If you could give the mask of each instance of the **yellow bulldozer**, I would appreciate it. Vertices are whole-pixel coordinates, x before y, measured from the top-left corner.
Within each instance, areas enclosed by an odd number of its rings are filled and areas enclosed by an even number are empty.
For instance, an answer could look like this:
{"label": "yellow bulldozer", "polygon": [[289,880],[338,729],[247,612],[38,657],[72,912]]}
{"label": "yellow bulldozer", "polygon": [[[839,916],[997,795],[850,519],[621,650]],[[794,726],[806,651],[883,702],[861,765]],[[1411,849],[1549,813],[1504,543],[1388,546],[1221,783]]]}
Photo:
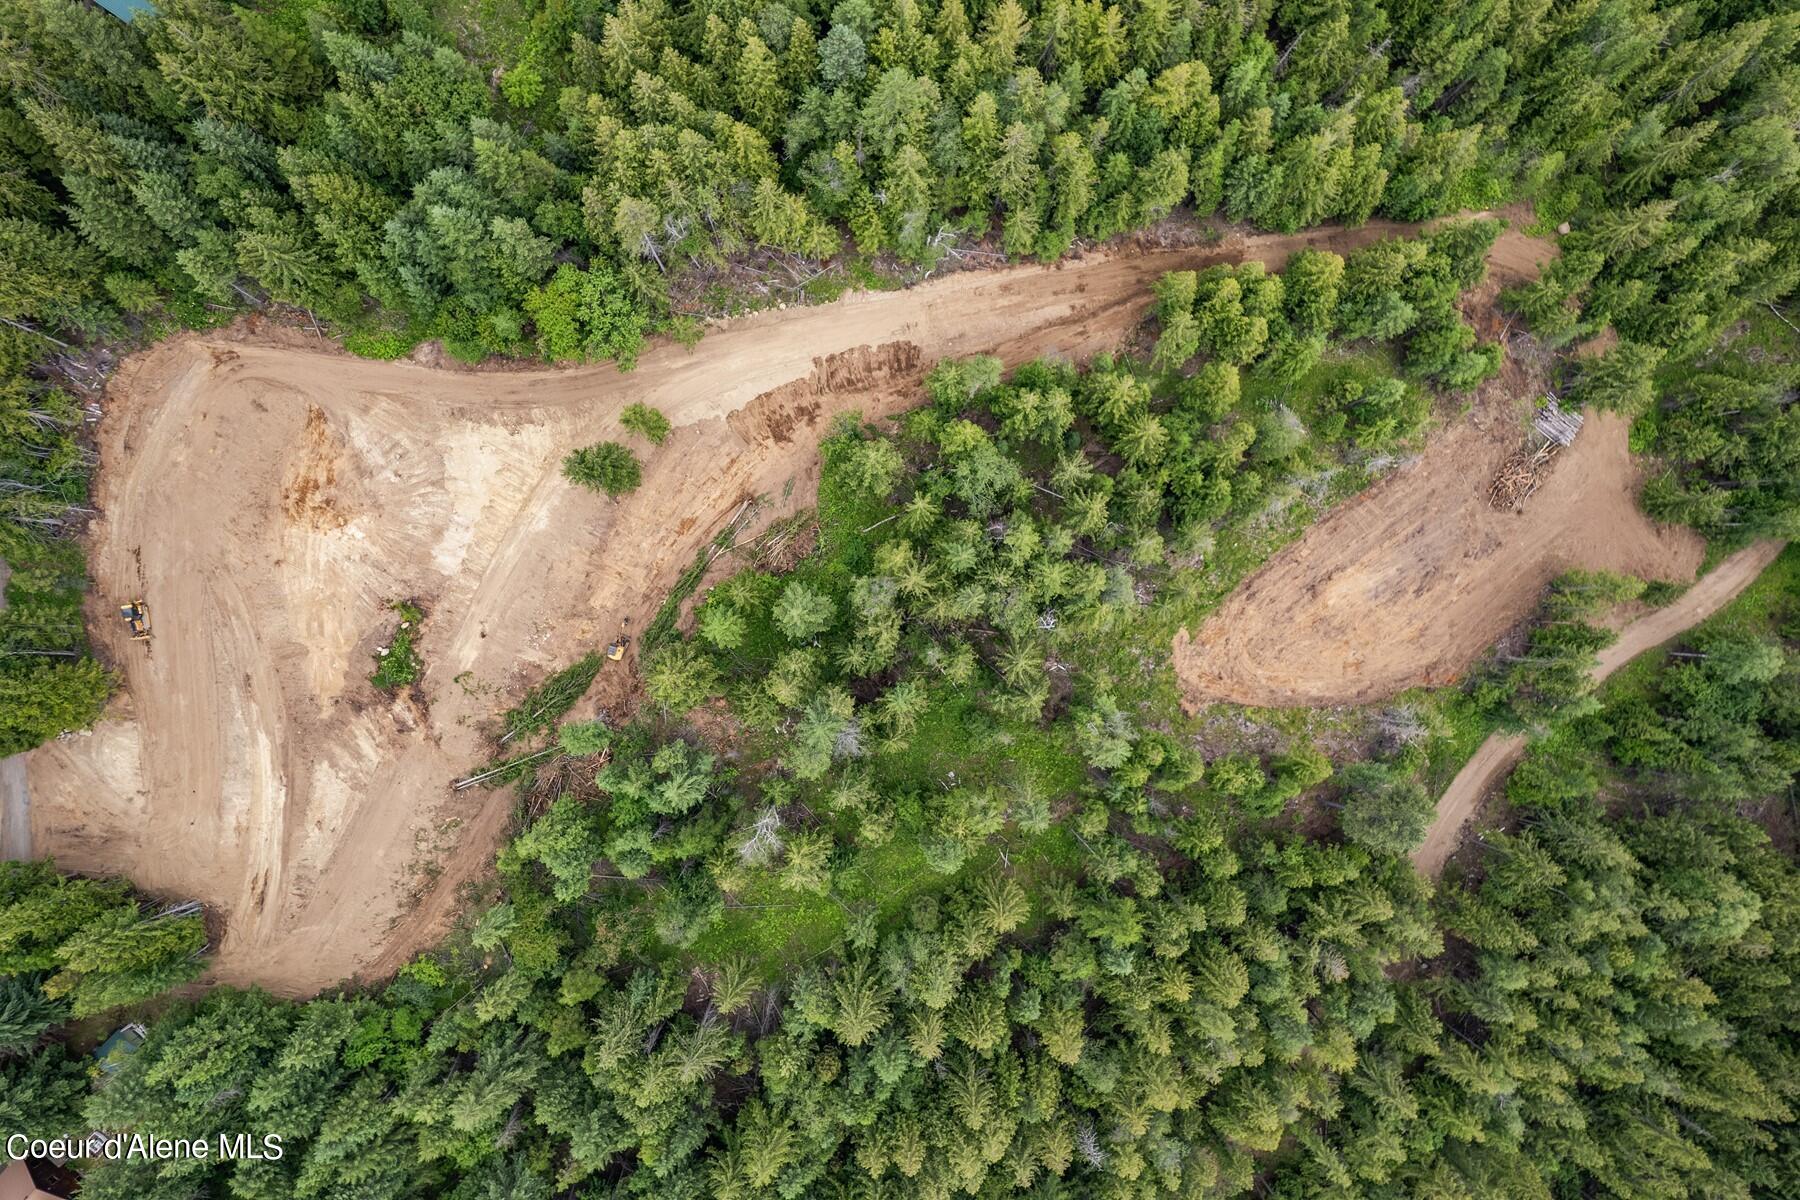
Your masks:
{"label": "yellow bulldozer", "polygon": [[615,640],[607,645],[605,649],[605,656],[607,660],[616,662],[621,660],[630,642],[630,638],[625,631],[629,624],[629,616],[622,623],[620,632]]}
{"label": "yellow bulldozer", "polygon": [[150,627],[150,615],[146,603],[139,599],[120,607],[120,616],[129,626],[131,641],[147,641],[151,638]]}

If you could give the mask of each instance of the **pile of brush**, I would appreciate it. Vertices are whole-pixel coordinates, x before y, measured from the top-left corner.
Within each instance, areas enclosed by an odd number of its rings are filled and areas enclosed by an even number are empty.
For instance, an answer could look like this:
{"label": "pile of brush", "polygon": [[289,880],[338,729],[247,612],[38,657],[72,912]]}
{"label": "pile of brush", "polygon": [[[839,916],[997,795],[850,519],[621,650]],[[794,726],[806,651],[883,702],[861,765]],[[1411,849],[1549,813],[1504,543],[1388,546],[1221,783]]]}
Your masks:
{"label": "pile of brush", "polygon": [[1489,502],[1495,510],[1522,510],[1524,503],[1538,488],[1549,464],[1559,448],[1554,442],[1546,442],[1534,448],[1527,447],[1517,450],[1503,462],[1490,485]]}

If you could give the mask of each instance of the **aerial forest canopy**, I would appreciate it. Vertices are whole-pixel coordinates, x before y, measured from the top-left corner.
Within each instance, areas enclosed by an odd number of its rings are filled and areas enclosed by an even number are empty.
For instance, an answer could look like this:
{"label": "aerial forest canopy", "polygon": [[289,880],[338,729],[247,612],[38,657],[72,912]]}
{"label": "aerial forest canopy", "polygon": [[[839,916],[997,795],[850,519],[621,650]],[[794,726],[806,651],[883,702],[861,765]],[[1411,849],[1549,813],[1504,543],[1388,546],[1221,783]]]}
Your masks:
{"label": "aerial forest canopy", "polygon": [[[1558,725],[1513,775],[1513,833],[1489,833],[1441,892],[1412,867],[1402,808],[1418,745],[1340,769],[1341,837],[1274,818],[1334,770],[1317,749],[1202,759],[1090,683],[1052,698],[1053,655],[1124,642],[1103,673],[1129,687],[1134,617],[1129,576],[1069,552],[1065,531],[1118,476],[1056,464],[1064,497],[1044,496],[1036,436],[1064,424],[1062,396],[1130,393],[1131,369],[1028,367],[1008,386],[978,362],[944,370],[898,443],[847,429],[827,447],[821,551],[785,578],[753,570],[710,592],[691,636],[670,635],[651,686],[676,711],[716,694],[748,732],[725,754],[671,714],[619,729],[573,720],[548,733],[554,760],[523,779],[534,818],[500,855],[500,890],[457,937],[382,988],[292,1004],[229,989],[174,1008],[112,1080],[84,1098],[58,1044],[0,1068],[32,1112],[107,1129],[222,1131],[279,1126],[289,1140],[281,1161],[97,1165],[83,1197],[684,1197],[1090,1197],[1477,1198],[1781,1196],[1798,1188],[1800,871],[1744,813],[1780,806],[1800,767],[1800,562],[1790,551],[1763,588],[1645,674]],[[995,624],[1060,577],[1059,630]],[[904,529],[861,543],[870,495],[907,495]],[[995,538],[966,517],[998,494],[1014,502]],[[994,418],[1017,432],[1009,450],[970,433]],[[1575,576],[1552,593],[1562,611],[1595,581]],[[558,721],[571,698],[529,709]]]}
{"label": "aerial forest canopy", "polygon": [[1517,0],[1450,4],[1357,2],[901,3],[568,3],[489,14],[449,4],[323,0],[254,7],[172,0],[129,27],[71,0],[8,0],[0,9],[6,100],[0,108],[0,315],[56,334],[96,333],[149,313],[191,322],[264,298],[305,307],[380,354],[435,335],[455,352],[630,360],[647,329],[670,324],[669,280],[755,246],[816,259],[847,247],[927,265],[963,240],[995,234],[1007,255],[1049,258],[1162,218],[1180,205],[1279,230],[1380,215],[1410,221],[1529,197],[1547,224],[1574,224],[1555,275],[1520,301],[1535,322],[1560,337],[1613,324],[1628,342],[1676,354],[1703,346],[1722,321],[1790,290],[1796,277],[1794,53],[1800,18],[1775,4]]}
{"label": "aerial forest canopy", "polygon": [[[93,1164],[83,1197],[513,1198],[1018,1197],[1533,1200],[1783,1196],[1798,1188],[1800,871],[1752,817],[1780,810],[1800,768],[1800,558],[1790,551],[1754,591],[1624,688],[1539,716],[1548,729],[1508,786],[1512,831],[1486,834],[1441,889],[1413,867],[1430,746],[1396,706],[1367,758],[1340,764],[1301,734],[1279,753],[1205,754],[1143,713],[1153,591],[1201,587],[1169,557],[1251,536],[1272,498],[1332,472],[1361,480],[1421,432],[1417,386],[1375,371],[1397,345],[1322,355],[1286,390],[1266,349],[1187,373],[1146,356],[1026,364],[1006,378],[992,358],[940,364],[894,433],[846,421],[823,446],[816,549],[798,562],[731,574],[656,638],[645,671],[650,701],[631,725],[565,718],[600,666],[593,656],[544,681],[506,719],[508,757],[482,774],[520,789],[521,829],[499,856],[497,886],[456,935],[376,989],[342,989],[301,1005],[225,988],[163,1014],[144,1045],[90,1096],[64,1046],[29,1028],[1,1067],[23,1122],[210,1136],[246,1128],[282,1130],[282,1159]],[[1380,262],[1404,257],[1425,292],[1486,246],[1479,226],[1454,225],[1411,249],[1297,257],[1284,275],[1231,267],[1159,284],[1165,334],[1234,289],[1245,321],[1334,324]],[[1545,618],[1580,623],[1645,590],[1619,577],[1572,572],[1550,589]],[[21,1005],[41,1003],[28,976],[5,982]]]}
{"label": "aerial forest canopy", "polygon": [[[1535,329],[1556,341],[1613,327],[1625,341],[1581,387],[1593,401],[1646,407],[1657,362],[1703,350],[1724,324],[1791,291],[1800,269],[1793,198],[1799,17],[1772,3],[1655,4],[1640,0],[1425,3],[1083,3],[703,4],[678,10],[659,0],[504,9],[335,0],[256,7],[172,0],[130,26],[73,0],[4,0],[0,15],[0,320],[4,320],[9,523],[40,539],[78,517],[85,464],[63,436],[80,412],[32,364],[95,338],[217,321],[251,304],[299,305],[364,354],[397,355],[430,336],[456,355],[518,354],[631,363],[650,330],[693,336],[705,308],[671,303],[686,273],[754,250],[810,258],[853,252],[924,266],[984,235],[1008,256],[1045,258],[1152,223],[1180,206],[1281,230],[1382,216],[1411,221],[1528,198],[1545,226],[1572,226],[1551,275],[1513,298]],[[1718,487],[1705,438],[1759,439],[1767,403],[1727,403],[1720,389],[1755,390],[1757,381],[1697,379],[1698,401],[1718,416],[1666,434],[1695,468],[1657,493],[1663,511],[1719,528],[1790,520],[1791,492],[1746,514]],[[12,663],[9,687],[53,665]]]}
{"label": "aerial forest canopy", "polygon": [[[745,568],[715,572],[715,541],[636,639],[643,701],[628,721],[570,716],[607,664],[597,648],[525,694],[470,777],[518,805],[494,878],[445,944],[382,980],[303,1001],[193,986],[212,927],[189,907],[37,864],[0,870],[0,1132],[281,1133],[282,1159],[89,1163],[84,1200],[1000,1199],[1737,1200],[1800,1194],[1800,880],[1791,851],[1800,743],[1800,560],[1791,548],[1732,609],[1599,686],[1591,669],[1621,607],[1668,598],[1623,575],[1570,571],[1551,584],[1534,627],[1463,686],[1266,725],[1230,709],[1238,740],[1179,721],[1165,655],[1171,637],[1316,516],[1417,451],[1438,397],[1469,393],[1500,371],[1504,346],[1469,323],[1504,207],[1560,239],[1554,262],[1498,299],[1571,409],[1618,411],[1653,464],[1641,502],[1720,549],[1800,533],[1800,374],[1787,304],[1800,276],[1800,11],[1754,0],[840,0],[555,0],[167,0],[129,25],[75,0],[0,0],[0,640],[0,754],[91,724],[113,685],[84,639],[81,546],[104,368],[133,344],[262,310],[386,359],[434,339],[450,354],[632,364],[655,335],[693,343],[733,265],[780,263],[864,282],[912,282],[962,256],[1045,261],[1175,218],[1192,238],[1230,222],[1277,230],[1398,222],[1357,250],[1167,272],[1153,285],[1146,336],[1089,362],[942,362],[896,422],[839,421],[821,446],[817,506],[744,539]],[[1412,863],[1450,766],[1503,727],[1534,737],[1485,832],[1437,883]],[[641,498],[670,418],[638,403],[620,421],[635,439],[559,447],[557,485]],[[93,1088],[66,1021],[158,1002],[145,1044]],[[407,636],[374,683],[400,690],[426,670]]]}

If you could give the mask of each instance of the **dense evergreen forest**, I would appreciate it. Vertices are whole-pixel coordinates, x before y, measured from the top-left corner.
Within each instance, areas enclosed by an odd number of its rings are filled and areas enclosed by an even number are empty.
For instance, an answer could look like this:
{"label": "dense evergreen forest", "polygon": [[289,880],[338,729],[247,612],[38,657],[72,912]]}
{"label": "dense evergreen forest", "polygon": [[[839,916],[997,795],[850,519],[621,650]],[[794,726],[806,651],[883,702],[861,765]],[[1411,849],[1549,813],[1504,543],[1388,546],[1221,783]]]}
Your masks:
{"label": "dense evergreen forest", "polygon": [[[328,1198],[1194,1197],[1669,1200],[1800,1195],[1800,880],[1791,849],[1800,743],[1800,562],[1791,550],[1727,613],[1594,692],[1585,672],[1614,604],[1653,601],[1635,580],[1571,574],[1551,587],[1525,653],[1455,688],[1373,711],[1354,754],[1287,727],[1276,745],[1202,749],[1158,717],[1173,619],[1213,603],[1301,522],[1386,471],[1423,434],[1434,396],[1471,389],[1500,365],[1459,312],[1498,226],[1471,218],[1358,251],[1164,276],[1144,352],[1002,370],[985,358],[942,364],[894,429],[846,423],[826,442],[812,553],[767,559],[669,606],[644,638],[646,704],[629,725],[563,719],[599,664],[585,659],[516,713],[489,782],[517,791],[521,818],[489,893],[449,942],[382,985],[294,1003],[230,989],[166,1000],[144,1047],[94,1088],[64,1024],[192,980],[207,936],[197,915],[38,866],[0,873],[0,1131],[280,1132],[280,1161],[97,1164],[84,1198]],[[1271,228],[1449,216],[1524,201],[1561,241],[1557,262],[1503,302],[1549,348],[1612,331],[1612,349],[1558,366],[1568,403],[1621,410],[1655,468],[1643,504],[1725,547],[1800,527],[1800,423],[1788,300],[1800,276],[1800,12],[1753,0],[1002,0],[698,0],[168,2],[130,26],[72,0],[0,0],[0,553],[11,569],[0,627],[0,752],[91,722],[111,686],[81,634],[81,554],[98,365],[129,344],[262,308],[288,312],[379,358],[437,338],[450,354],[631,362],[651,335],[698,336],[697,277],[768,257],[912,277],[967,249],[1047,260],[1183,212]],[[1436,886],[1411,868],[1445,760],[1502,724],[1535,734],[1490,833]],[[569,478],[616,493],[637,485],[635,458],[570,446]]]}
{"label": "dense evergreen forest", "polygon": [[1411,220],[1528,197],[1548,224],[1575,223],[1562,266],[1522,306],[1555,337],[1613,324],[1629,343],[1678,352],[1704,346],[1723,319],[1791,289],[1795,15],[1773,4],[1510,0],[1447,4],[1283,0],[893,4],[708,3],[677,11],[659,0],[514,6],[296,0],[270,9],[176,0],[133,27],[66,0],[8,0],[0,24],[5,41],[3,315],[52,331],[98,332],[128,313],[206,321],[209,310],[267,299],[303,306],[348,330],[367,353],[396,353],[420,336],[442,337],[453,352],[631,359],[646,330],[670,325],[669,278],[754,247],[814,258],[854,248],[927,264],[963,239],[995,235],[1008,255],[1046,257],[1153,222],[1179,206],[1281,229],[1384,215]]}

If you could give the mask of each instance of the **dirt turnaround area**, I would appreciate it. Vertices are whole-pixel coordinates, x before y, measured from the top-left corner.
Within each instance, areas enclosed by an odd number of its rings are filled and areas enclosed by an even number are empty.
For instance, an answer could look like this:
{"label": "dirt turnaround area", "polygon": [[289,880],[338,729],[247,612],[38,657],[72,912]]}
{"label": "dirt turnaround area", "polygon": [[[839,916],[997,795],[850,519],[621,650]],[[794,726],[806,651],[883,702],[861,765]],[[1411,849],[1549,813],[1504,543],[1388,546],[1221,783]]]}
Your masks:
{"label": "dirt turnaround area", "polygon": [[[712,328],[694,352],[659,343],[626,375],[609,367],[477,373],[354,359],[307,335],[243,324],[227,332],[177,337],[130,359],[113,380],[101,426],[90,618],[100,652],[123,674],[123,694],[95,730],[39,748],[28,758],[31,842],[67,869],[126,874],[148,889],[203,900],[225,919],[212,977],[295,995],[390,971],[442,933],[466,885],[487,870],[511,812],[507,792],[452,792],[448,784],[491,756],[493,723],[530,685],[630,626],[641,630],[681,570],[749,495],[806,504],[816,485],[816,442],[837,413],[890,414],[913,404],[921,374],[940,357],[996,352],[1010,364],[1048,353],[1079,359],[1115,345],[1141,320],[1158,273],[1255,256],[1276,265],[1304,245],[1347,250],[1410,227],[1379,224],[1289,237],[1232,235],[1210,246],[1097,253],[1060,264],[957,274],[901,292],[856,293],[829,305],[766,312]],[[617,414],[638,400],[660,408],[676,426],[667,444],[646,453],[643,486],[618,503],[567,485],[558,468],[570,448],[623,435]],[[393,634],[396,599],[415,600],[428,612],[420,643],[425,673],[414,693],[391,698],[368,684],[374,650]],[[139,597],[151,607],[155,638],[145,646],[125,639],[115,606]],[[601,690],[637,667],[630,658],[603,671]]]}

